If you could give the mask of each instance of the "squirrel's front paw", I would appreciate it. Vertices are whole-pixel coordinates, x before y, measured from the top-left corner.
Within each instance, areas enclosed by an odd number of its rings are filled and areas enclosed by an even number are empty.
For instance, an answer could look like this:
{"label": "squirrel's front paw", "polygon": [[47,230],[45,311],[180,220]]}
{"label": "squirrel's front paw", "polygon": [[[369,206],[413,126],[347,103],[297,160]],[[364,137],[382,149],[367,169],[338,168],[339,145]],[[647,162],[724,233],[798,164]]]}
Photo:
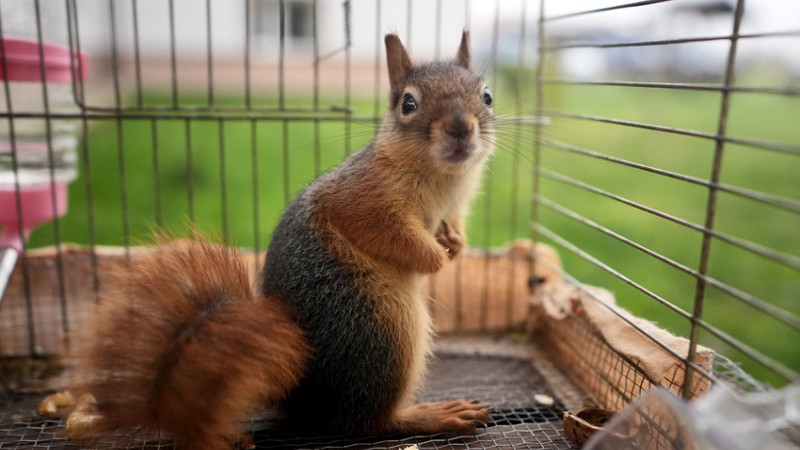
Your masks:
{"label": "squirrel's front paw", "polygon": [[449,224],[444,221],[442,221],[435,235],[437,242],[447,249],[449,259],[454,259],[466,245],[466,240],[464,236],[458,228]]}

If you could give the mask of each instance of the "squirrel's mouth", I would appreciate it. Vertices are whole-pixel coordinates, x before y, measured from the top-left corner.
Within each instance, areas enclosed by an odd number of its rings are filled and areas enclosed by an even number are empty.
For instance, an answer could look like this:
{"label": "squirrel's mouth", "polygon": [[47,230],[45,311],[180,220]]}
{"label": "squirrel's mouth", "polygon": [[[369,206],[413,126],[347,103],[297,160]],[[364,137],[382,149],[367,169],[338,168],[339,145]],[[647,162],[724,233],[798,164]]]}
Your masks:
{"label": "squirrel's mouth", "polygon": [[469,159],[473,155],[474,151],[474,145],[458,144],[446,149],[443,159],[448,162],[454,164],[459,164]]}

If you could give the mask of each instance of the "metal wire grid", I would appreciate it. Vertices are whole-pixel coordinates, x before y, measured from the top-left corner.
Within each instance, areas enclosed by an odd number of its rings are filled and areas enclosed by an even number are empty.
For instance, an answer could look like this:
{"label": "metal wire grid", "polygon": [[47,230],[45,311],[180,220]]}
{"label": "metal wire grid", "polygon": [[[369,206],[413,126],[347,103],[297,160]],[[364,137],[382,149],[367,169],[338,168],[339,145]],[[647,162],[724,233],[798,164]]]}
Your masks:
{"label": "metal wire grid", "polygon": [[[613,154],[613,150],[600,150],[574,145],[549,136],[543,126],[538,126],[535,151],[534,232],[537,238],[552,242],[639,292],[641,301],[662,304],[668,313],[677,315],[689,326],[684,328],[691,340],[691,352],[685,360],[689,371],[683,390],[687,397],[692,390],[693,375],[712,380],[714,375],[692,363],[698,342],[714,342],[718,346],[734,349],[737,358],[754,361],[772,374],[779,384],[798,380],[796,361],[789,364],[768,354],[769,348],[756,348],[744,337],[747,324],[725,330],[704,316],[704,308],[724,300],[733,309],[752,311],[771,317],[775,327],[791,330],[782,335],[797,338],[800,324],[796,302],[790,301],[781,305],[752,293],[759,285],[747,282],[730,273],[711,276],[712,250],[723,243],[741,250],[739,266],[743,268],[766,261],[781,270],[789,270],[796,281],[800,263],[795,244],[777,248],[757,243],[759,236],[743,238],[724,231],[717,217],[721,204],[722,196],[738,197],[765,207],[768,211],[786,213],[785,229],[797,227],[800,210],[800,191],[788,189],[790,197],[724,183],[723,164],[726,154],[752,149],[763,153],[762,157],[778,164],[797,164],[800,148],[797,143],[730,135],[727,128],[733,100],[745,95],[777,96],[798,105],[800,90],[797,85],[756,87],[739,85],[736,78],[739,42],[780,38],[790,39],[796,45],[800,28],[747,33],[741,32],[746,2],[739,0],[730,16],[730,33],[649,40],[590,41],[553,39],[548,35],[565,22],[590,16],[606,17],[617,12],[659,7],[665,1],[641,1],[558,15],[546,15],[547,2],[543,2],[539,24],[540,58],[537,79],[537,114],[581,124],[644,130],[650,134],[652,150],[644,147],[641,152],[664,151],[655,141],[675,136],[707,141],[713,146],[709,175],[702,177],[673,171]],[[553,75],[548,66],[566,52],[575,49],[602,51],[637,48],[645,51],[702,42],[718,42],[727,46],[726,63],[714,82],[599,79],[567,79]],[[707,131],[551,108],[547,106],[548,93],[560,87],[603,88],[611,87],[632,91],[645,98],[657,89],[681,92],[711,92],[719,95],[719,111],[706,111],[718,117],[715,131]],[[635,200],[635,188],[621,194],[565,173],[566,169],[555,170],[553,162],[543,163],[546,154],[576,155],[575,160],[596,160],[641,172],[650,177],[662,177],[703,188],[706,197],[699,223],[665,211],[644,201]],[[628,237],[625,232],[603,225],[605,217],[593,217],[569,207],[565,197],[552,189],[544,196],[543,189],[554,184],[569,192],[584,191],[600,201],[606,199],[630,209],[644,212],[654,217],[654,230],[675,224],[700,235],[699,261],[691,264],[659,252],[644,242],[653,240],[646,237],[641,240]],[[576,234],[567,237],[562,230],[553,230],[547,223],[555,215],[578,224],[598,239],[618,241],[636,250],[628,267],[612,266],[604,262],[604,257],[586,251],[584,244],[573,244]],[[680,298],[668,298],[630,276],[632,265],[647,263],[648,259],[657,261],[665,274],[674,269],[696,281],[692,303]],[[771,333],[772,328],[755,332]],[[650,317],[659,321],[666,316]]]}
{"label": "metal wire grid", "polygon": [[273,444],[282,448],[292,448],[293,443],[304,448],[311,442],[324,448],[373,448],[377,446],[389,448],[404,448],[415,443],[423,448],[451,448],[455,446],[469,448],[573,448],[573,444],[566,440],[560,428],[560,424],[563,407],[558,402],[553,406],[543,406],[534,399],[537,394],[554,395],[543,378],[532,367],[529,361],[517,358],[452,355],[442,355],[432,363],[430,381],[419,401],[433,401],[441,399],[462,397],[488,399],[493,405],[492,420],[485,432],[473,438],[439,436],[406,438],[372,442],[321,439],[317,437],[303,438],[279,436],[273,437],[268,436],[262,441],[267,445]]}
{"label": "metal wire grid", "polygon": [[[558,25],[582,16],[598,16],[616,11],[655,7],[660,3],[678,3],[664,0],[638,2],[556,16],[547,16],[545,1],[541,6],[538,32],[540,63],[537,74],[535,110],[524,97],[515,102],[516,130],[526,130],[533,123],[537,131],[533,147],[534,236],[566,249],[645,294],[648,302],[659,302],[688,323],[693,347],[709,334],[787,380],[797,380],[796,370],[750,346],[745,338],[719,328],[704,319],[703,310],[710,286],[782,322],[796,332],[799,328],[797,311],[787,310],[746,292],[746,287],[709,276],[710,249],[713,242],[725,242],[791,270],[799,269],[798,256],[720,231],[715,224],[715,208],[719,194],[732,195],[796,215],[800,210],[799,200],[721,182],[722,158],[728,147],[743,146],[795,157],[800,151],[795,143],[728,135],[726,125],[730,98],[740,94],[772,95],[795,100],[800,94],[796,87],[753,87],[736,85],[734,77],[738,41],[799,37],[800,30],[741,33],[744,1],[738,1],[731,34],[657,40],[606,42],[553,42],[547,34]],[[215,80],[217,55],[213,50],[211,1],[205,3],[207,21],[206,84],[205,102],[184,101],[178,76],[179,52],[176,43],[176,23],[179,19],[172,0],[167,3],[170,37],[169,68],[170,97],[167,103],[152,103],[146,98],[138,28],[138,0],[126,4],[133,10],[134,65],[126,65],[118,52],[118,2],[108,1],[108,14],[112,105],[87,102],[87,86],[77,81],[74,90],[79,113],[64,113],[45,110],[43,114],[26,115],[2,114],[11,122],[17,118],[80,119],[84,138],[83,171],[93,173],[86,139],[91,125],[109,121],[116,125],[117,152],[123,156],[124,121],[134,120],[149,126],[153,153],[153,170],[159,172],[158,154],[162,149],[160,123],[172,120],[183,125],[187,167],[192,168],[193,124],[202,121],[217,122],[220,156],[230,151],[225,145],[226,125],[232,122],[250,123],[251,131],[253,234],[254,247],[261,247],[259,213],[261,192],[257,170],[260,153],[256,130],[264,122],[280,123],[284,157],[283,201],[290,199],[293,182],[289,177],[291,123],[302,121],[314,124],[314,173],[321,172],[323,154],[319,126],[330,121],[346,125],[342,153],[351,151],[351,128],[363,122],[378,123],[382,99],[379,42],[384,29],[380,19],[383,2],[378,1],[375,27],[374,114],[356,114],[352,105],[350,52],[351,2],[344,2],[344,46],[330,53],[321,54],[315,26],[313,40],[313,80],[311,106],[292,106],[285,95],[286,30],[284,1],[278,2],[281,11],[277,105],[263,105],[254,96],[251,20],[244,20],[243,78],[244,102],[231,107],[218,99]],[[727,62],[722,80],[716,83],[562,79],[547,71],[547,62],[572,49],[661,48],[708,41],[730,43]],[[648,94],[651,90],[719,93],[721,101],[717,130],[713,132],[548,108],[548,95],[555,86],[618,87]],[[536,117],[641,129],[659,136],[673,135],[711,142],[715,148],[711,176],[703,177],[677,172],[554,139],[539,120],[524,119],[533,112]],[[704,188],[709,192],[702,225],[568,175],[546,166],[542,154],[575,154],[646,172],[653,177],[663,177]],[[542,194],[548,183],[562,183],[612,200],[702,235],[700,263],[694,266],[677,261],[586,216]],[[690,307],[679,306],[677,300],[663,297],[626,274],[627,267],[612,267],[572,242],[573,238],[550,230],[545,210],[556,212],[611,239],[620,241],[645,255],[696,280],[695,299]],[[343,104],[326,107],[320,103],[320,73],[325,61],[340,57],[346,60]],[[122,157],[119,168],[122,235],[126,249],[135,241],[126,186],[132,182]],[[526,232],[515,225],[526,212],[500,203],[489,194],[480,210],[486,222],[484,232],[498,225],[492,218],[500,210],[511,209],[510,238]],[[64,0],[70,48],[81,49],[80,0]],[[96,237],[96,228],[104,226],[93,217],[95,188],[89,178],[85,191],[88,205],[88,242],[93,248],[103,243]],[[524,47],[536,30],[526,28],[527,3],[523,3],[518,36],[518,61],[520,68],[528,62]],[[230,201],[224,167],[220,171],[221,225],[223,237],[228,238],[228,206]],[[155,222],[160,225],[168,207],[160,204],[158,175],[154,186]],[[187,181],[188,217],[195,220],[194,181],[190,175]],[[499,45],[499,20],[496,14],[491,47],[496,56]],[[124,82],[133,70],[133,103],[126,99]],[[408,0],[407,35],[413,37],[411,11],[419,6]],[[41,41],[40,1],[36,1],[36,27]],[[703,377],[715,377],[687,360],[687,365]],[[436,26],[443,22],[441,1],[436,2]],[[59,250],[62,241],[56,220],[53,242]],[[514,151],[524,152],[525,138],[513,142]],[[518,166],[508,179],[520,184],[521,171]],[[484,188],[491,194],[498,177],[489,178]],[[496,57],[488,63],[495,78],[499,68]],[[522,95],[524,76],[511,89]],[[513,196],[524,195],[524,185],[516,184]],[[465,2],[465,23],[469,25],[470,2]],[[247,0],[243,2],[248,12],[256,0]],[[37,354],[36,343],[31,339],[31,355]],[[69,325],[63,319],[60,324],[68,332]],[[313,1],[313,11],[317,12],[318,2]]]}
{"label": "metal wire grid", "polygon": [[[253,422],[252,428],[257,446],[267,448],[405,448],[413,444],[426,448],[469,448],[473,449],[520,448],[570,449],[575,448],[564,436],[560,424],[563,407],[557,402],[553,405],[542,405],[533,397],[543,394],[555,398],[548,384],[534,368],[530,360],[512,357],[472,356],[441,354],[431,364],[430,382],[419,400],[433,401],[464,396],[492,402],[494,409],[490,426],[474,437],[456,437],[449,435],[381,438],[353,438],[330,436],[300,436],[283,434],[268,430],[270,422]],[[19,396],[0,412],[0,448],[80,448],[64,439],[60,421],[39,418],[31,415],[39,400],[39,396]],[[173,448],[169,442],[156,440],[135,443],[135,448]],[[107,443],[114,448],[124,448],[119,444]]]}
{"label": "metal wire grid", "polygon": [[[319,1],[310,2],[314,13],[311,98],[307,105],[295,106],[287,93],[287,28],[285,8],[292,2],[279,0],[279,26],[277,99],[273,104],[257,97],[249,17],[244,20],[242,103],[231,105],[222,100],[216,81],[218,54],[213,50],[212,1],[205,2],[207,41],[204,65],[205,79],[204,99],[186,98],[186,86],[181,75],[177,31],[181,20],[174,0],[163,3],[169,25],[168,88],[167,102],[148,100],[144,51],[140,46],[140,8],[144,2],[103,2],[107,16],[100,21],[108,26],[109,58],[96,66],[110,74],[108,84],[76,81],[72,87],[78,112],[51,111],[46,101],[42,113],[15,113],[10,103],[3,115],[9,122],[34,118],[78,120],[83,132],[81,161],[85,187],[77,194],[86,196],[87,235],[95,288],[98,292],[106,256],[95,250],[104,244],[100,230],[107,226],[94,201],[107,187],[98,176],[90,136],[93,127],[110,125],[111,147],[104,150],[116,153],[120,161],[115,175],[119,180],[118,187],[120,235],[125,252],[138,241],[133,223],[142,212],[133,206],[136,202],[128,187],[140,181],[127,163],[125,134],[130,134],[129,124],[136,122],[151,145],[153,178],[152,215],[155,225],[166,225],[170,205],[161,203],[162,193],[160,156],[171,150],[162,142],[175,128],[164,131],[164,124],[175,124],[183,138],[186,172],[186,216],[195,222],[198,181],[192,177],[198,143],[194,125],[201,123],[216,125],[218,150],[221,163],[218,194],[221,205],[220,224],[223,239],[230,239],[228,209],[233,202],[222,155],[233,152],[225,142],[231,123],[248,125],[252,145],[241,156],[252,160],[252,176],[253,247],[263,247],[261,214],[264,174],[258,174],[261,142],[256,133],[265,122],[278,123],[284,161],[273,173],[281,173],[282,201],[288,202],[298,181],[290,179],[291,142],[296,133],[291,126],[299,122],[313,124],[313,174],[321,173],[325,153],[320,136],[320,128],[327,122],[344,124],[342,156],[353,150],[351,127],[367,125],[371,132],[380,119],[384,95],[380,44],[386,26],[380,21],[383,2],[376,2],[374,114],[357,114],[351,105],[350,22],[351,2],[344,2],[344,44],[340,50],[322,54],[316,32],[316,13]],[[429,448],[461,447],[474,448],[573,448],[560,431],[560,406],[548,407],[534,403],[533,394],[551,391],[527,361],[489,358],[467,359],[443,358],[444,364],[434,365],[430,379],[435,385],[425,398],[436,399],[455,394],[490,400],[496,409],[490,429],[473,439],[442,436],[365,443],[338,439],[257,435],[257,443],[281,447],[382,447],[403,448],[417,441]],[[27,351],[10,356],[45,356],[53,351],[52,336],[42,337],[50,326],[62,330],[57,336],[69,336],[75,307],[70,301],[72,281],[83,278],[86,274],[75,275],[69,265],[72,257],[56,220],[51,241],[56,247],[56,259],[45,262],[23,256],[21,264],[27,302],[12,320],[29,331]],[[2,412],[0,448],[74,448],[62,438],[60,422],[30,416],[41,396],[11,395]],[[97,4],[78,0],[54,3],[64,13],[68,46],[78,52],[86,47],[81,31],[86,25],[86,12]],[[321,72],[325,62],[335,58],[344,59],[343,103],[325,107],[321,102]],[[29,267],[31,263],[57,266],[49,294],[31,284],[32,274],[40,269]],[[54,294],[60,314],[42,318],[37,296],[50,297]],[[45,1],[35,1],[35,26],[40,43],[43,39]],[[419,6],[408,0],[407,46],[414,50],[412,8],[419,12]],[[127,32],[133,33],[133,62],[124,58],[121,35]],[[120,9],[129,8],[132,28],[122,30]],[[441,1],[437,3],[437,37],[444,19]],[[163,442],[140,443],[143,448],[170,448]],[[257,0],[239,2],[249,12]],[[468,21],[470,4],[459,4]],[[467,375],[458,384],[457,375]],[[486,225],[494,222],[487,214]],[[489,303],[487,287],[484,303]]]}
{"label": "metal wire grid", "polygon": [[[53,35],[75,51],[102,49],[91,65],[93,72],[107,75],[72,82],[76,111],[55,110],[45,101],[41,112],[15,111],[8,95],[3,117],[11,124],[18,120],[37,119],[77,121],[81,130],[79,186],[73,186],[70,194],[86,202],[36,235],[37,245],[54,245],[57,253],[55,285],[62,313],[44,325],[31,306],[31,283],[24,254],[20,262],[28,306],[18,324],[31,330],[28,355],[41,354],[37,331],[60,328],[65,336],[70,332],[68,295],[65,291],[64,242],[81,242],[94,249],[112,242],[127,249],[145,239],[153,227],[185,226],[185,220],[207,227],[224,240],[255,248],[264,248],[272,224],[268,223],[305,183],[352,151],[374,131],[382,116],[386,88],[381,38],[397,17],[387,17],[386,2],[346,2],[332,6],[329,2],[303,1],[311,6],[311,53],[305,61],[311,75],[300,100],[291,97],[293,66],[301,56],[292,54],[288,40],[287,8],[293,1],[245,0],[231,5],[242,10],[240,53],[221,55],[215,48],[214,12],[221,6],[209,0],[198,6],[204,27],[204,51],[187,70],[179,36],[185,28],[199,25],[183,19],[178,0],[155,4],[168,30],[165,59],[152,64],[142,31],[146,4],[152,13],[154,3],[143,1],[67,0],[45,4],[40,0],[31,3],[35,33],[40,43]],[[511,180],[511,196],[495,193],[491,176],[486,180],[478,225],[483,229],[472,234],[472,245],[487,247],[528,234],[525,225],[529,206],[520,207],[530,182],[522,165],[516,164],[505,173],[496,167],[489,171]],[[353,27],[372,28],[372,23],[353,24],[352,11],[356,8],[374,8],[375,59],[371,65],[360,64],[359,71],[373,74],[371,87],[359,80],[359,92],[372,90],[372,111],[353,106],[354,73],[351,52]],[[523,96],[523,77],[510,84],[498,76],[503,63],[499,61],[500,2],[496,2],[489,55],[481,64],[484,73],[520,99],[503,112],[514,115],[497,124],[531,135],[531,99]],[[406,1],[405,42],[412,53],[418,45],[413,17],[426,16],[431,5],[435,8],[433,56],[439,55],[446,21],[441,0],[426,7]],[[273,47],[257,49],[253,37],[254,18],[249,14],[258,4],[277,4],[278,40]],[[197,173],[201,158],[219,158],[213,201],[219,205],[214,219],[200,214],[198,204],[211,198],[200,196],[204,174]],[[341,9],[341,42],[320,43],[318,10],[330,11]],[[173,156],[183,159],[183,202],[165,199],[166,185],[172,175],[162,161]],[[531,52],[526,52],[526,19],[534,13],[523,4],[518,20],[519,52],[514,63],[520,67],[530,64]],[[328,64],[343,72],[338,98],[323,103]],[[233,209],[252,222],[244,241],[232,231]],[[298,149],[312,152],[311,169],[302,171],[292,161]],[[87,23],[104,28],[102,45],[87,43]],[[232,174],[226,165],[231,157],[249,160],[249,171]],[[336,145],[323,144],[323,129],[329,126],[342,126]],[[469,1],[456,3],[456,16],[463,14],[463,25],[469,27],[473,12]],[[110,155],[116,159],[115,172],[98,174],[97,160]],[[131,134],[149,143],[144,155],[128,148]],[[76,219],[86,230],[64,236],[62,222]],[[116,191],[114,213],[103,212],[100,198]],[[525,162],[524,138],[505,144]],[[228,139],[233,135],[250,136],[246,146],[234,148]],[[280,142],[280,155],[264,155],[268,140]],[[134,159],[152,161],[147,174],[132,167]],[[274,70],[257,57],[271,52],[277,54]],[[144,197],[130,187],[143,182],[153,187]],[[108,138],[98,144],[91,131],[103,126]],[[98,259],[92,251],[95,286],[99,291]],[[47,15],[60,19],[58,30],[48,30]],[[491,234],[506,227],[508,238],[498,242]],[[483,306],[490,304],[487,275]],[[165,97],[149,95],[156,83]],[[201,155],[200,147],[216,146],[216,150]],[[297,130],[296,125],[311,125],[310,133]],[[311,135],[311,144],[298,143],[306,134]],[[74,60],[74,69],[83,71],[82,60]],[[215,129],[211,137],[200,134],[208,128]],[[259,80],[266,75],[276,77],[266,83]],[[263,98],[263,92],[275,93],[275,98]],[[45,97],[50,86],[41,85]]]}
{"label": "metal wire grid", "polygon": [[[641,361],[627,356],[612,348],[594,328],[576,315],[572,315],[569,319],[555,322],[546,321],[536,335],[549,355],[561,365],[566,367],[572,377],[591,394],[595,402],[612,411],[620,411],[640,396],[656,386],[660,386],[679,393],[684,386],[676,384],[678,380],[684,379],[686,369],[681,366],[673,366],[668,373],[664,374],[663,380],[655,380],[643,369]],[[724,380],[737,388],[756,390],[757,384],[751,384],[738,367],[724,364],[726,358],[720,357],[718,369],[703,372],[711,373],[715,381]],[[709,378],[695,377],[688,393],[694,398],[701,395],[708,389]],[[703,367],[713,367],[708,361],[703,361]]]}

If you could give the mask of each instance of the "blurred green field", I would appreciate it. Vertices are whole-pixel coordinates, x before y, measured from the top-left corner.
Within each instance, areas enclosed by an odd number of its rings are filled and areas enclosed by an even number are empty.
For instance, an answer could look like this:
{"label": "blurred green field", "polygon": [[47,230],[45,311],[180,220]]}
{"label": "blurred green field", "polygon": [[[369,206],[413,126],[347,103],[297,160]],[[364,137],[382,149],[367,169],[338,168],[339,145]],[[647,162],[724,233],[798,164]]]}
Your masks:
{"label": "blurred green field", "polygon": [[[719,93],[604,87],[559,87],[550,92],[549,108],[715,134],[720,110]],[[716,141],[574,119],[557,120],[546,132],[552,139],[644,165],[709,180]],[[700,226],[704,225],[708,188],[616,164],[549,148],[543,153],[543,167]],[[542,184],[543,195],[692,270],[699,268],[701,233],[648,213],[545,177]],[[696,279],[599,232],[593,231],[547,208],[542,208],[541,223],[683,311],[692,311],[696,287]],[[712,240],[708,275],[797,316],[799,312],[800,276],[797,271],[718,239]],[[702,318],[714,327],[797,371],[800,367],[799,331],[714,288],[708,288]],[[798,214],[726,193],[719,193],[714,228],[718,231],[785,254],[797,265],[800,252],[800,218]],[[794,154],[727,144],[723,154],[721,183],[800,201],[800,158]],[[800,104],[797,99],[743,93],[732,96],[727,135],[797,144],[800,140],[800,128],[795,125]],[[687,337],[690,322],[617,278],[563,251],[564,265],[582,281],[612,289],[623,306]],[[750,372],[776,385],[786,382],[706,332],[701,332],[702,342],[724,352]]]}
{"label": "blurred green field", "polygon": [[[91,121],[79,179],[70,186],[70,211],[57,225],[61,241],[100,245],[134,245],[147,240],[155,226],[181,232],[191,220],[202,229],[243,247],[265,247],[283,206],[317,174],[332,167],[371,138],[377,128],[374,122],[199,119],[141,119]],[[524,103],[504,102],[513,89],[498,89],[495,95],[499,119],[498,148],[489,167],[481,196],[475,201],[467,230],[473,247],[500,246],[516,238],[530,236],[531,204],[534,141],[531,127],[501,119],[533,110],[533,98],[524,95]],[[546,108],[709,132],[716,131],[720,94],[605,87],[548,86],[545,92]],[[553,118],[543,130],[545,141],[561,142],[670,171],[709,179],[714,141],[576,119]],[[699,225],[704,221],[707,188],[543,145],[542,167]],[[698,268],[701,236],[698,232],[548,177],[541,180],[541,195],[690,268]],[[543,205],[539,217],[545,226],[679,308],[691,312],[696,284],[693,278],[599,232],[590,229]],[[713,241],[709,275],[796,315],[800,314],[798,272],[721,241]],[[706,300],[704,320],[795,370],[800,370],[799,332],[711,287]],[[800,255],[799,215],[727,194],[719,195],[716,229],[790,255]],[[800,200],[800,158],[794,155],[727,144],[724,157],[722,183]],[[729,121],[729,134],[793,143],[800,142],[797,100],[736,93]],[[560,249],[565,268],[580,280],[612,290],[623,306],[684,336],[689,334],[689,321],[569,251]],[[702,342],[722,350],[762,380],[781,385],[781,379],[704,332]],[[34,232],[31,246],[49,245],[54,241],[54,227],[50,224]],[[372,99],[353,102],[357,114],[372,115]]]}

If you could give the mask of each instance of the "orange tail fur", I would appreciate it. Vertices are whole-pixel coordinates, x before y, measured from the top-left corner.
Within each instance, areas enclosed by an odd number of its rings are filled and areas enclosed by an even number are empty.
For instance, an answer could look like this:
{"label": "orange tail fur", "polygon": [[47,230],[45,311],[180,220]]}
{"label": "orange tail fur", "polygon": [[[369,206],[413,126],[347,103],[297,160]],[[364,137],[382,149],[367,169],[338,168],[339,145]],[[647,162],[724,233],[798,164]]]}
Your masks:
{"label": "orange tail fur", "polygon": [[95,395],[100,418],[93,430],[99,435],[110,432],[133,433],[167,433],[182,448],[203,449],[222,448],[237,437],[240,421],[257,407],[280,401],[299,381],[310,352],[302,332],[293,320],[291,311],[281,301],[256,297],[243,263],[236,252],[220,245],[185,241],[165,245],[150,253],[135,257],[129,267],[120,274],[113,294],[103,299],[99,306],[89,347],[81,359],[74,391]]}

